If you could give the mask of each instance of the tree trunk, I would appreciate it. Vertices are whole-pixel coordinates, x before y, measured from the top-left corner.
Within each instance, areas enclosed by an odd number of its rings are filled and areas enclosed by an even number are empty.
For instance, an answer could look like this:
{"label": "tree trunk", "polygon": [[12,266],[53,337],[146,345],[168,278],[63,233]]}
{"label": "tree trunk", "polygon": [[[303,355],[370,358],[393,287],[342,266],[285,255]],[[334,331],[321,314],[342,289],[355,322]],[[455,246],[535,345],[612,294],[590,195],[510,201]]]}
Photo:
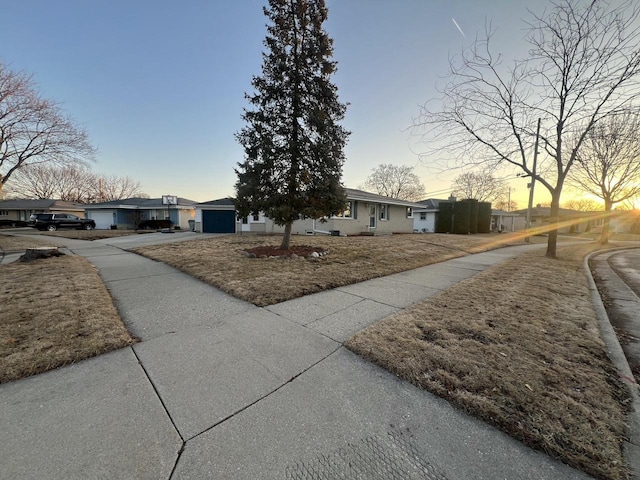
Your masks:
{"label": "tree trunk", "polygon": [[613,203],[609,199],[605,198],[605,215],[603,221],[603,226],[601,231],[600,242],[602,244],[608,244],[610,227],[610,217]]}
{"label": "tree trunk", "polygon": [[292,223],[287,223],[285,227],[285,230],[282,242],[280,248],[280,249],[284,250],[288,250],[290,247],[290,242],[292,226]]}
{"label": "tree trunk", "polygon": [[559,216],[559,200],[560,194],[554,192],[552,195],[552,199],[550,207],[550,220],[553,230],[550,230],[548,234],[548,242],[547,247],[546,256],[550,258],[557,258],[557,244]]}

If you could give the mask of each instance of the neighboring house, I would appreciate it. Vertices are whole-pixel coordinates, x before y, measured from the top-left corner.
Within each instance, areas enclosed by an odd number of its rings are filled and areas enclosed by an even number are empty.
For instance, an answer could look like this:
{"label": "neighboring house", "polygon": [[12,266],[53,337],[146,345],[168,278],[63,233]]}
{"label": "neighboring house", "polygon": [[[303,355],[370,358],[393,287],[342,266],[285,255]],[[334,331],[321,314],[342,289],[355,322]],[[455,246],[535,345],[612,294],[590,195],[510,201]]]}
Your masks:
{"label": "neighboring house", "polygon": [[526,227],[526,217],[516,212],[509,212],[501,210],[492,210],[491,217],[491,232],[512,232],[524,230]]}
{"label": "neighboring house", "polygon": [[640,234],[640,210],[633,210],[629,211],[614,211],[610,223],[610,233],[619,233]]}
{"label": "neighboring house", "polygon": [[14,221],[21,222],[25,222],[29,220],[30,215],[37,213],[67,213],[75,215],[79,217],[84,217],[84,206],[65,201],[52,199],[12,199],[8,200],[0,201],[0,224],[7,224]]}
{"label": "neighboring house", "polygon": [[119,229],[135,229],[142,221],[155,220],[170,220],[174,226],[178,226],[182,229],[190,229],[189,220],[193,221],[195,217],[195,206],[197,202],[179,197],[173,197],[178,203],[170,205],[163,204],[163,197],[150,199],[144,198],[132,198],[107,202],[90,204],[84,206],[86,217],[95,220],[97,229],[108,229],[114,225]]}
{"label": "neighboring house", "polygon": [[[560,208],[558,216],[558,233],[577,233],[588,232],[595,227],[601,227],[603,223],[603,212],[584,212],[568,209]],[[538,228],[551,225],[550,211],[550,207],[542,207],[539,205],[531,209],[531,228]],[[526,222],[527,213],[528,209],[522,209],[512,212],[523,216]]]}
{"label": "neighboring house", "polygon": [[414,209],[413,213],[414,219],[414,231],[422,233],[431,233],[435,232],[439,207],[439,202],[448,200],[440,199],[428,199],[418,202],[421,206]]}
{"label": "neighboring house", "polygon": [[[347,199],[346,209],[333,216],[320,219],[307,219],[295,221],[292,226],[292,233],[301,235],[318,233],[355,235],[370,234],[412,233],[414,227],[413,208],[420,208],[421,204],[391,198],[359,190],[346,188],[345,191]],[[196,205],[195,225],[196,231],[207,233],[259,232],[264,233],[284,233],[284,226],[277,225],[272,219],[266,217],[261,213],[243,218],[237,218],[232,198],[226,198],[205,202]]]}

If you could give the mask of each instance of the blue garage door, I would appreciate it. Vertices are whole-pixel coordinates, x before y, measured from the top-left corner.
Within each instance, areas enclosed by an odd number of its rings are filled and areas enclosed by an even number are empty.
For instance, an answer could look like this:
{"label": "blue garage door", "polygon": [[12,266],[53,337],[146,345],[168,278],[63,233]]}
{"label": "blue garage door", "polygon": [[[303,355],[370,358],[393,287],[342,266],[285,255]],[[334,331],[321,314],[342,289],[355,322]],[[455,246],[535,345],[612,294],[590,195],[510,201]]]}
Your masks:
{"label": "blue garage door", "polygon": [[203,210],[203,233],[235,233],[235,211],[225,211]]}

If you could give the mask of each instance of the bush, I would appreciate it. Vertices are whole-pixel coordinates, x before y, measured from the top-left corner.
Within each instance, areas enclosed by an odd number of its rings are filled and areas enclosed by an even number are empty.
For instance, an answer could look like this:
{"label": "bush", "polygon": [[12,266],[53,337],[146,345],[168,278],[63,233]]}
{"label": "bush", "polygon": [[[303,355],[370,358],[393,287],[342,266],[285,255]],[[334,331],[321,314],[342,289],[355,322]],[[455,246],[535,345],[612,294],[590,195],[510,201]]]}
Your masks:
{"label": "bush", "polygon": [[151,229],[157,230],[160,229],[171,228],[172,224],[171,220],[142,220],[138,225],[137,229],[142,229],[146,230]]}
{"label": "bush", "polygon": [[25,221],[17,220],[5,219],[1,219],[0,222],[0,227],[24,227],[28,226],[27,222]]}

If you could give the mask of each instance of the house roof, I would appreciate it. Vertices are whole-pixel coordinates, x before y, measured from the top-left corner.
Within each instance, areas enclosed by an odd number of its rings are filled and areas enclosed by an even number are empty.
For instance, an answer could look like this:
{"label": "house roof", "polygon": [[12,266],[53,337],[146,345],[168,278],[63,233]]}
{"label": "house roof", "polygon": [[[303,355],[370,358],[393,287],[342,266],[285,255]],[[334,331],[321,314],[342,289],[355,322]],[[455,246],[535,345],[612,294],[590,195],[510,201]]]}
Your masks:
{"label": "house roof", "polygon": [[9,199],[7,200],[0,201],[0,209],[7,210],[71,210],[84,211],[84,205],[75,204],[71,202],[53,199]]}
{"label": "house roof", "polygon": [[524,215],[518,212],[520,211],[510,211],[512,212],[501,210],[495,209],[491,211],[491,215],[493,216],[514,217],[519,217]]}
{"label": "house roof", "polygon": [[[367,202],[387,204],[405,206],[414,208],[419,208],[422,206],[420,203],[407,201],[393,198],[356,189],[345,188],[345,193],[348,200],[354,200]],[[233,198],[229,197],[198,203],[197,206],[234,206]]]}
{"label": "house roof", "polygon": [[347,199],[367,202],[387,204],[405,206],[415,208],[420,208],[421,206],[419,203],[396,199],[386,196],[349,188],[345,188]]}
{"label": "house roof", "polygon": [[[602,212],[585,212],[569,209],[559,208],[558,212],[559,216],[572,217],[586,217],[598,215],[602,214]],[[535,207],[531,209],[531,215],[533,216],[550,217],[550,207]],[[520,209],[513,212],[522,215],[527,215],[528,209]]]}
{"label": "house roof", "polygon": [[[84,210],[101,209],[152,209],[165,208],[169,207],[165,204],[164,205],[162,197],[158,198],[131,198],[106,202],[89,204],[84,206]],[[177,204],[169,206],[174,209],[181,207],[194,207],[198,202],[180,197],[177,197]]]}
{"label": "house roof", "polygon": [[219,199],[215,200],[212,200],[205,202],[198,203],[197,206],[234,206],[234,199],[230,197],[227,197]]}
{"label": "house roof", "polygon": [[448,201],[449,200],[430,198],[432,199],[427,199],[419,201],[418,204],[422,206],[415,209],[417,212],[424,211],[439,211],[439,203]]}

